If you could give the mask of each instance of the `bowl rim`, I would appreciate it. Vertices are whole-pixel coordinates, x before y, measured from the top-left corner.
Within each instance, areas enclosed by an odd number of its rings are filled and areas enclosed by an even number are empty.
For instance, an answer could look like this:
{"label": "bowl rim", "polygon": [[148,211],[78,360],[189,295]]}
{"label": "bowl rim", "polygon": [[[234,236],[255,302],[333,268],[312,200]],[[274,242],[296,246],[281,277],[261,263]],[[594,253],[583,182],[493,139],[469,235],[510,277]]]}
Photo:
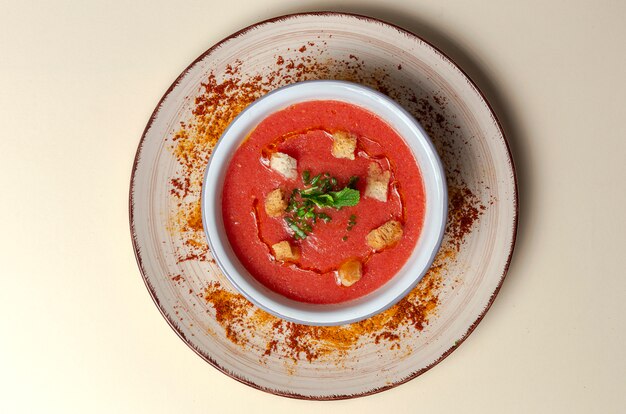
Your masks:
{"label": "bowl rim", "polygon": [[[301,324],[321,326],[335,326],[361,321],[386,310],[404,298],[421,280],[430,267],[441,245],[447,221],[447,187],[443,164],[430,138],[419,122],[398,103],[385,95],[369,87],[348,81],[328,80],[310,80],[290,84],[276,89],[255,100],[234,118],[221,135],[213,150],[204,174],[201,195],[201,213],[204,232],[212,255],[221,271],[237,291],[258,307],[282,319]],[[360,107],[376,115],[396,130],[399,121],[412,132],[411,136],[398,132],[414,156],[422,174],[427,206],[423,225],[417,242],[407,261],[398,272],[380,287],[364,296],[335,304],[312,304],[290,299],[264,286],[242,265],[233,250],[227,235],[223,233],[222,195],[225,170],[229,165],[234,152],[248,135],[269,115],[295,104],[314,100],[332,100],[346,102]],[[368,102],[365,106],[347,99],[337,91],[364,98]],[[380,113],[385,110],[396,118],[392,121]],[[427,163],[420,163],[419,157],[424,157]],[[424,252],[415,252],[425,244]],[[419,266],[414,265],[416,254]],[[263,110],[263,104],[271,108]]]}

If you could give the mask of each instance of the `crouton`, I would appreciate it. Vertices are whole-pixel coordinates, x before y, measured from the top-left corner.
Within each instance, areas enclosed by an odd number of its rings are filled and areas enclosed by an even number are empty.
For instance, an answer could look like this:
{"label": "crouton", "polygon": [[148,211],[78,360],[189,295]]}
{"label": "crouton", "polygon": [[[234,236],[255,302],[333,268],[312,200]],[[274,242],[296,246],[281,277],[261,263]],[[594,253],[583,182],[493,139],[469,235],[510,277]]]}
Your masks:
{"label": "crouton", "polygon": [[286,209],[288,205],[285,191],[279,188],[277,188],[269,193],[266,197],[265,202],[265,210],[268,216],[273,217],[277,217],[283,214]]}
{"label": "crouton", "polygon": [[299,259],[299,252],[297,248],[292,247],[288,241],[283,241],[272,245],[273,254],[276,259],[282,261],[295,261]]}
{"label": "crouton", "polygon": [[333,138],[332,155],[337,158],[344,158],[352,160],[356,159],[355,158],[355,152],[357,140],[356,136],[350,133],[342,131],[338,131],[333,133]]}
{"label": "crouton", "polygon": [[276,152],[271,155],[270,162],[270,168],[275,171],[282,175],[288,179],[295,179],[297,176],[297,160],[290,156],[286,154],[280,152]]}
{"label": "crouton", "polygon": [[351,259],[341,264],[338,270],[338,278],[340,283],[344,286],[348,287],[352,285],[361,279],[362,275],[362,266],[361,262],[357,260]]}
{"label": "crouton", "polygon": [[395,245],[402,237],[403,233],[403,229],[401,223],[394,220],[390,220],[381,226],[369,232],[366,238],[367,244],[376,251]]}
{"label": "crouton", "polygon": [[364,196],[384,202],[387,202],[388,187],[391,173],[388,170],[383,172],[381,168],[378,164],[373,162],[369,166],[366,187]]}

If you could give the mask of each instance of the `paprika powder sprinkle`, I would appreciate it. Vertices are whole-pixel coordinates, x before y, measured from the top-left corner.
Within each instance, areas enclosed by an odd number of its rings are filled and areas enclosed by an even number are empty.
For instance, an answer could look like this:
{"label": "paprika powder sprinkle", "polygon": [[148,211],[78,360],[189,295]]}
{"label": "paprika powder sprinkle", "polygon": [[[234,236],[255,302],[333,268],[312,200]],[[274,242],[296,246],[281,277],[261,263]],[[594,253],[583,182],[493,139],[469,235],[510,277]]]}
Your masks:
{"label": "paprika powder sprinkle", "polygon": [[[200,205],[203,174],[214,146],[224,130],[241,111],[260,96],[278,87],[295,82],[313,79],[336,79],[353,81],[375,88],[403,104],[419,121],[433,140],[446,168],[449,192],[449,218],[442,246],[433,264],[418,286],[396,305],[386,311],[360,322],[337,327],[321,327],[301,325],[279,319],[254,306],[242,296],[216,281],[210,282],[203,294],[204,299],[214,309],[216,321],[223,327],[226,337],[233,343],[243,347],[251,347],[249,331],[255,332],[255,338],[261,338],[264,344],[258,351],[261,359],[273,355],[278,355],[295,363],[329,357],[336,361],[365,342],[388,343],[390,349],[402,348],[402,339],[414,335],[424,329],[437,310],[439,293],[444,283],[455,283],[448,280],[447,267],[461,249],[464,240],[486,208],[464,182],[459,170],[458,156],[451,142],[459,139],[458,128],[445,115],[446,98],[439,96],[422,96],[404,84],[393,83],[389,69],[368,67],[356,56],[350,55],[345,59],[329,59],[322,61],[303,54],[290,58],[287,50],[284,55],[276,54],[275,66],[263,74],[243,74],[240,61],[227,66],[224,77],[219,79],[211,72],[195,100],[191,119],[180,126],[170,139],[170,147],[180,167],[176,177],[171,180],[171,196],[175,201],[170,222],[171,232],[183,240],[184,248],[177,252],[179,262],[190,260],[211,260],[203,230]],[[299,48],[300,53],[313,48],[315,44],[311,42]],[[393,70],[402,70],[400,64]]]}

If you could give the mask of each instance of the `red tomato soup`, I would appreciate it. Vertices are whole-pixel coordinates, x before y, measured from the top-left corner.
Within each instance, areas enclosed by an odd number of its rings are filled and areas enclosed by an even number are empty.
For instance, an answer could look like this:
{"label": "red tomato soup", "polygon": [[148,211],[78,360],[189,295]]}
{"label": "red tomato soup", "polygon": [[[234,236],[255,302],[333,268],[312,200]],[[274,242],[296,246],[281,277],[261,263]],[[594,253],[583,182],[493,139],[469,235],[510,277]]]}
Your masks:
{"label": "red tomato soup", "polygon": [[222,212],[228,238],[240,261],[257,280],[272,290],[297,301],[320,304],[339,303],[357,298],[376,290],[392,278],[406,262],[414,249],[423,225],[425,210],[425,194],[421,174],[412,152],[400,136],[383,120],[363,108],[339,101],[310,101],[291,106],[270,115],[257,126],[235,152],[226,173],[222,197]]}

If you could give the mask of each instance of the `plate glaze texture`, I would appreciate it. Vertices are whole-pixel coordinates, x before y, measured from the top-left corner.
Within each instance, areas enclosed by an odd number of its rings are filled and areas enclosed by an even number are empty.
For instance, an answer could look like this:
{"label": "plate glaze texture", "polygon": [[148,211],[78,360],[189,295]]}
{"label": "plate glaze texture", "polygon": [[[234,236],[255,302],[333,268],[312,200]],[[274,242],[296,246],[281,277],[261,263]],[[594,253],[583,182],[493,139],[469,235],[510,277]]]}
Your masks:
{"label": "plate glaze texture", "polygon": [[[407,31],[374,19],[339,13],[312,13],[286,16],[253,25],[220,42],[191,64],[168,90],[149,121],[138,148],[130,187],[130,219],[132,238],[141,273],[152,298],[172,328],[202,358],[226,374],[253,387],[284,396],[312,399],[336,399],[356,397],[382,391],[420,375],[446,357],[469,335],[491,305],[506,274],[514,246],[517,222],[517,190],[512,160],[501,127],[481,92],[453,62],[431,45]],[[384,312],[357,323],[333,327],[305,326],[279,319],[252,305],[230,285],[212,258],[202,226],[201,195],[204,173],[216,142],[233,118],[254,100],[279,87],[300,81],[316,79],[346,80],[372,87],[397,101],[422,124],[434,144],[445,167],[448,190],[448,220],[441,249],[421,282],[400,302]]]}

